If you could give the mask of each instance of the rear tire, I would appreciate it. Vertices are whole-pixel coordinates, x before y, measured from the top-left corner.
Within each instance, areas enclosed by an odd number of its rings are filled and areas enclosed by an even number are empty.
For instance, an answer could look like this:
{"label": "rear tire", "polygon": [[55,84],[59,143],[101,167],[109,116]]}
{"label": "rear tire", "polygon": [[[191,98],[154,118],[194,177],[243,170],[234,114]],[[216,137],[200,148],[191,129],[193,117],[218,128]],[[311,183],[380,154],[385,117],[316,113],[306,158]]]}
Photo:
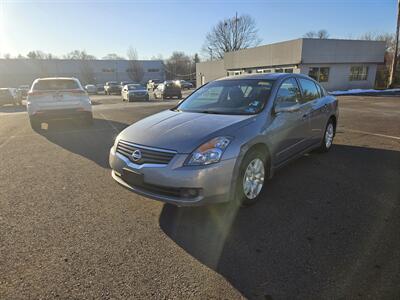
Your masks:
{"label": "rear tire", "polygon": [[323,153],[328,152],[332,146],[335,133],[335,126],[333,118],[330,118],[326,126],[323,138],[320,146],[317,150],[318,152]]}
{"label": "rear tire", "polygon": [[30,119],[30,123],[31,127],[34,131],[38,131],[41,130],[41,123],[40,121],[36,119],[31,117]]}
{"label": "rear tire", "polygon": [[258,150],[254,150],[245,155],[240,167],[239,174],[236,184],[236,201],[243,206],[248,206],[253,204],[259,200],[261,193],[264,188],[265,184],[265,180],[267,176],[268,165],[265,153]]}

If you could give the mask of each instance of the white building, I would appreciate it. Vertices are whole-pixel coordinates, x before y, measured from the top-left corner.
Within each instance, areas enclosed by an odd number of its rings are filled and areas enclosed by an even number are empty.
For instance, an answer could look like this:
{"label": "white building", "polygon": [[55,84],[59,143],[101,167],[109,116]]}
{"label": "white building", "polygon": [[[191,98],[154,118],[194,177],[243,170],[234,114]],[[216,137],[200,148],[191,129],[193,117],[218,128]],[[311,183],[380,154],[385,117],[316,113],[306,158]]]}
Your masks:
{"label": "white building", "polygon": [[272,44],[226,53],[222,60],[204,62],[196,64],[196,77],[198,86],[214,79],[246,73],[258,73],[281,72],[306,74],[320,82],[328,90],[337,90],[357,88],[374,88],[377,64],[384,64],[385,42],[378,41],[300,38],[293,40]]}
{"label": "white building", "polygon": [[[49,60],[27,59],[0,59],[0,87],[14,87],[25,84],[31,84],[34,79],[41,77],[75,77],[80,79],[83,84],[92,83],[104,83],[108,81],[133,81],[130,74],[131,65],[128,60],[73,60],[55,59]],[[138,63],[143,71],[142,83],[146,82],[150,79],[156,79],[165,80],[165,74],[164,65],[161,60],[139,60]]]}

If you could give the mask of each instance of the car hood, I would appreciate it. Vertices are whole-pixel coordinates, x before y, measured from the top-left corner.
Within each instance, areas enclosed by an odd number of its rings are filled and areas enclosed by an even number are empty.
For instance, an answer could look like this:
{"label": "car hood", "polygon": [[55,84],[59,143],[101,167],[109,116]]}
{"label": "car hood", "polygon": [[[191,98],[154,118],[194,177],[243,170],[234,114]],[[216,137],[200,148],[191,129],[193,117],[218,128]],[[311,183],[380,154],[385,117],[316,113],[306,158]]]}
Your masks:
{"label": "car hood", "polygon": [[180,112],[168,110],[156,114],[141,120],[128,127],[121,132],[118,138],[124,140],[141,145],[173,150],[179,153],[190,153],[203,143],[214,137],[225,135],[230,136],[234,136],[234,132],[239,128],[248,124],[256,116],[252,115],[221,115],[201,113]]}

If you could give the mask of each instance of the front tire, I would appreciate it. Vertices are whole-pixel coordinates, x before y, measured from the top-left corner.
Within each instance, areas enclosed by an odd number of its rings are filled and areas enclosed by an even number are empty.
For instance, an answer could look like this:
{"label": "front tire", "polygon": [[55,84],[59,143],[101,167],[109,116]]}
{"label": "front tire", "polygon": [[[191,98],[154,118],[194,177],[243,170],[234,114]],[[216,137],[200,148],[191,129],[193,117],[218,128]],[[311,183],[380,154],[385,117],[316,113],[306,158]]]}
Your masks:
{"label": "front tire", "polygon": [[266,164],[266,159],[265,154],[258,150],[254,150],[246,155],[242,162],[240,169],[239,174],[236,185],[236,194],[237,200],[240,204],[244,206],[248,206],[253,204],[259,200],[262,189],[263,191],[267,171]]}

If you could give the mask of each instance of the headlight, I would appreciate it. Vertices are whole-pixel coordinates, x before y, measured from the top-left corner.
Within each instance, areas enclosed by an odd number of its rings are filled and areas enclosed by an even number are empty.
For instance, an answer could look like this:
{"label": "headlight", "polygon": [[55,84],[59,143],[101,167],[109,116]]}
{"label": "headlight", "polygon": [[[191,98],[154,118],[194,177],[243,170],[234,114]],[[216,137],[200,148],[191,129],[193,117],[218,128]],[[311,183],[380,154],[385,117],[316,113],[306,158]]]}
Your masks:
{"label": "headlight", "polygon": [[214,138],[197,148],[191,155],[189,159],[186,164],[189,165],[206,165],[214,163],[219,162],[225,150],[229,144],[232,138],[223,136],[221,137]]}

